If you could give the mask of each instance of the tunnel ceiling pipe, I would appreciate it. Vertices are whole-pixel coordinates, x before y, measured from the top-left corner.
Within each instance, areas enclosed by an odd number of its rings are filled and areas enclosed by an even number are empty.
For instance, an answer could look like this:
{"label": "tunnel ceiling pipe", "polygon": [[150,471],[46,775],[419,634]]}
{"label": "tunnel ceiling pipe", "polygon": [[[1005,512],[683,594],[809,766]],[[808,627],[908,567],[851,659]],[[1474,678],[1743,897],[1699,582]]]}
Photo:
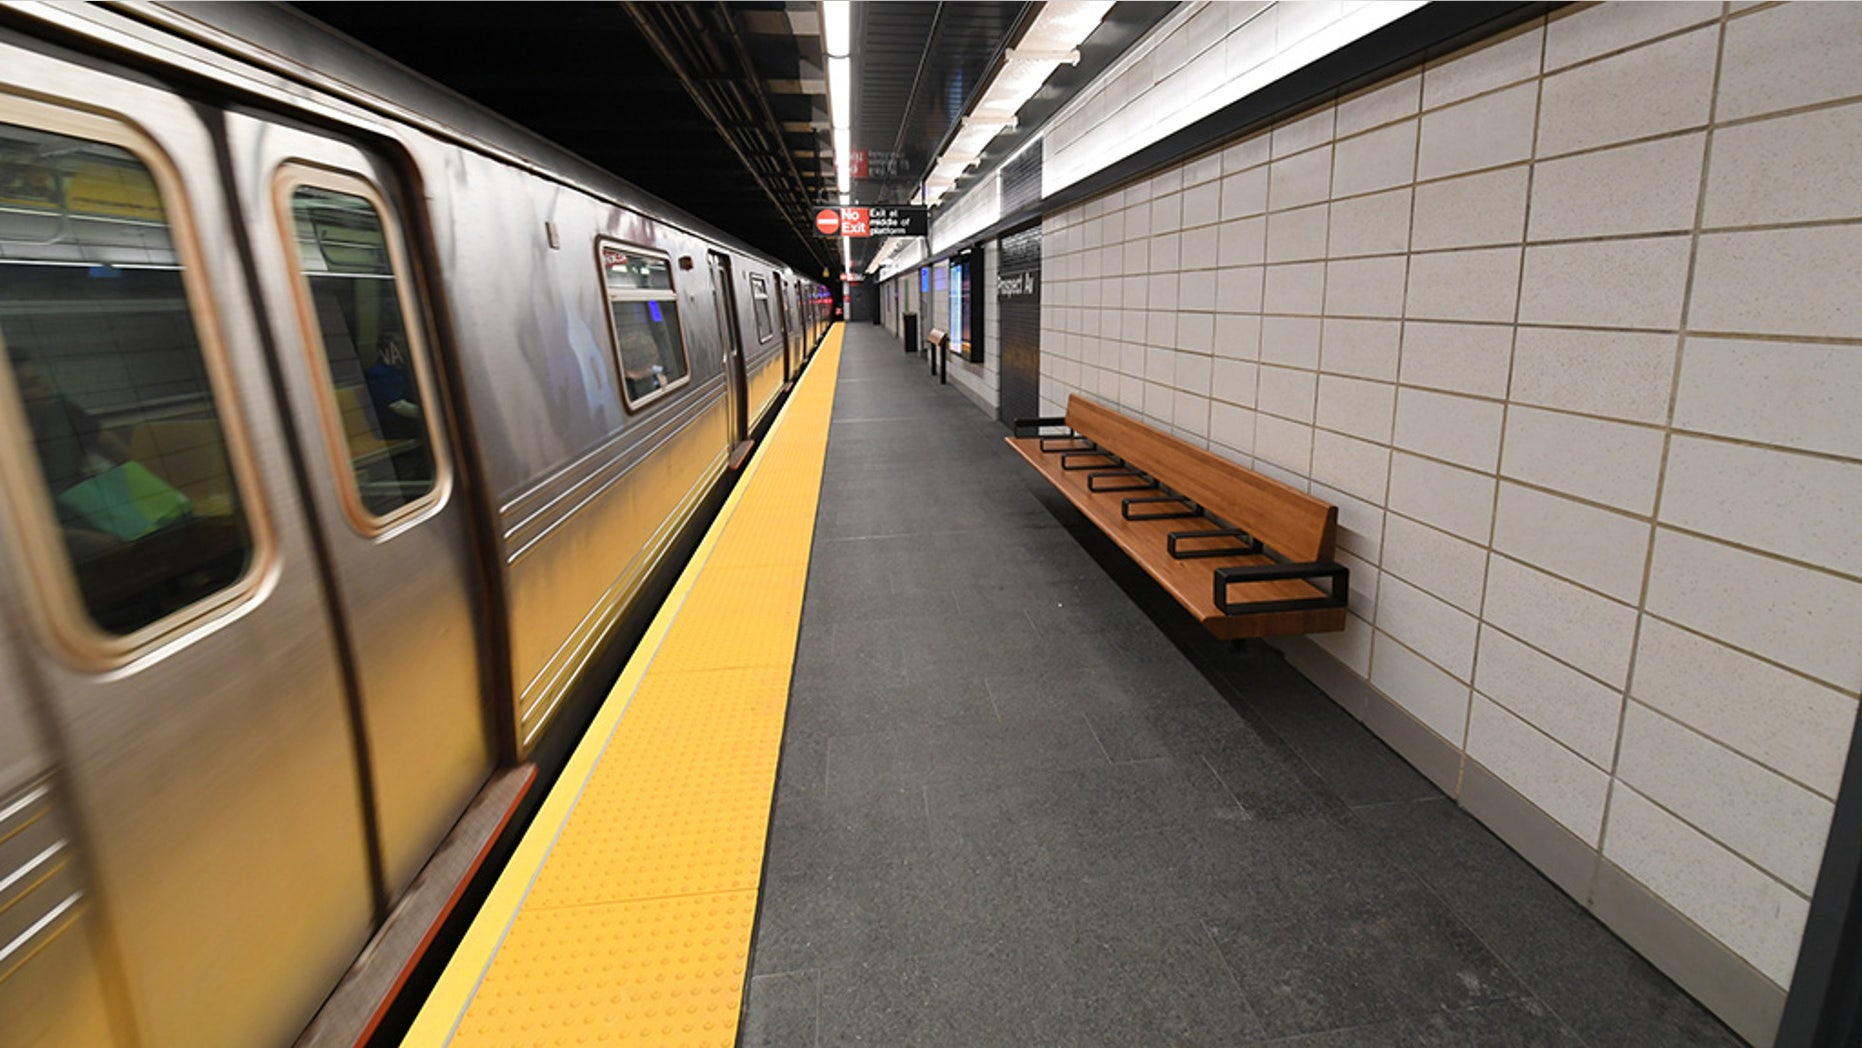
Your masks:
{"label": "tunnel ceiling pipe", "polygon": [[804,220],[818,200],[785,146],[780,122],[775,117],[737,25],[726,3],[674,4],[623,2],[622,6],[646,40],[783,217],[783,221],[806,252],[830,270],[837,261]]}

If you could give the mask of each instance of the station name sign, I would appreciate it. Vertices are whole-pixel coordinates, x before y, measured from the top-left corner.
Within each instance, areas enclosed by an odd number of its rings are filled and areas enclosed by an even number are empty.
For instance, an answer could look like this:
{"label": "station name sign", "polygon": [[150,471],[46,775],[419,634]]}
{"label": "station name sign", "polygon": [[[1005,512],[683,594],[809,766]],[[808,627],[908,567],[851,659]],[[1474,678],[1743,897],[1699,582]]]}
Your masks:
{"label": "station name sign", "polygon": [[815,227],[820,235],[858,238],[900,236],[928,237],[928,208],[921,206],[871,206],[859,207],[820,208],[814,215]]}

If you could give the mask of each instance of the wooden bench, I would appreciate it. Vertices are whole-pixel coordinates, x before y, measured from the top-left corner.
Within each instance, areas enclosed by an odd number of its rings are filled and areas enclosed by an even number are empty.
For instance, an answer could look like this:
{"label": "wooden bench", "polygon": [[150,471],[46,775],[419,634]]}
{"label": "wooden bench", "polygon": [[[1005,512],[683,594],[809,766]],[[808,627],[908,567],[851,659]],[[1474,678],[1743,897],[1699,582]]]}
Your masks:
{"label": "wooden bench", "polygon": [[1064,418],[1019,419],[1008,443],[1217,637],[1231,639],[1337,631],[1345,628],[1349,570],[1333,561],[1337,507],[1075,395]]}

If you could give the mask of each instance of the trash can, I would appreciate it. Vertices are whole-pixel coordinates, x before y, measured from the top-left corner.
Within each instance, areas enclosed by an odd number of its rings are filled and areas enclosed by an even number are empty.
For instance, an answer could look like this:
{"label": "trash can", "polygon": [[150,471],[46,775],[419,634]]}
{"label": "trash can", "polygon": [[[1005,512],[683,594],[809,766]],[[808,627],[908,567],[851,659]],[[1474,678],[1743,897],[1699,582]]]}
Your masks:
{"label": "trash can", "polygon": [[903,342],[904,353],[911,354],[917,352],[919,345],[919,330],[918,323],[919,319],[917,313],[907,312],[902,314]]}

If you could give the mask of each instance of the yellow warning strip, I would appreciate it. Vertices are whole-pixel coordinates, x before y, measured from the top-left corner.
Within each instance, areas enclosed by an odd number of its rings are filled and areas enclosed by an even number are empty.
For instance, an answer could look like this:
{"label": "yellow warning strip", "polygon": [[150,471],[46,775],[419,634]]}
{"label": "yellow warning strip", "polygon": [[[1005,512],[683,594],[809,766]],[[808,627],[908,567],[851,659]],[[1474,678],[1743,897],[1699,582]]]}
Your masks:
{"label": "yellow warning strip", "polygon": [[405,1045],[633,1044],[730,1047],[735,1040],[842,338],[837,324],[824,343],[529,827],[410,1030]]}

